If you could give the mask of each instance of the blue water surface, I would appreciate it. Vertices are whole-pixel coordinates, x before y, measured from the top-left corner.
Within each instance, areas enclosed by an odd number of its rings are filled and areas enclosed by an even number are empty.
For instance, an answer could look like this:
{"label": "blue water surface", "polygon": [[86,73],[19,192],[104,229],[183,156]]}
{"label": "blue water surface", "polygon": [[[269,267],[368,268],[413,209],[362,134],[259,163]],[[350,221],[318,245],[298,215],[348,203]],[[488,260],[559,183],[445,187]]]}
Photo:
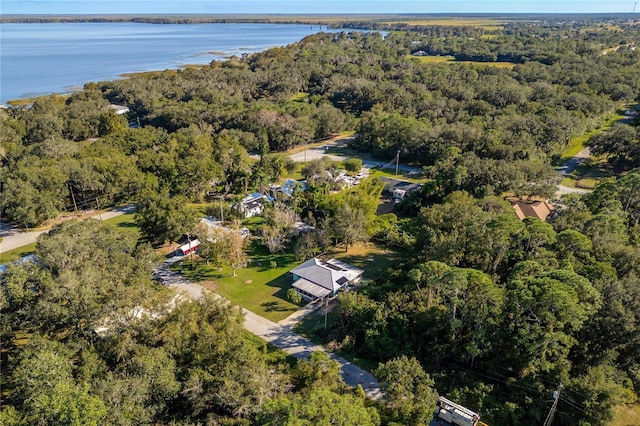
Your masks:
{"label": "blue water surface", "polygon": [[[56,93],[63,93],[79,89],[87,82],[94,81],[113,80],[126,73],[170,69],[174,69],[189,64],[205,64],[232,56],[259,51],[276,46],[282,46],[298,41],[307,35],[322,31],[319,26],[284,24],[233,23],[225,24],[154,24],[132,23],[38,23],[34,24],[0,24],[0,103],[4,104],[9,100]],[[321,28],[325,32],[340,31]]]}

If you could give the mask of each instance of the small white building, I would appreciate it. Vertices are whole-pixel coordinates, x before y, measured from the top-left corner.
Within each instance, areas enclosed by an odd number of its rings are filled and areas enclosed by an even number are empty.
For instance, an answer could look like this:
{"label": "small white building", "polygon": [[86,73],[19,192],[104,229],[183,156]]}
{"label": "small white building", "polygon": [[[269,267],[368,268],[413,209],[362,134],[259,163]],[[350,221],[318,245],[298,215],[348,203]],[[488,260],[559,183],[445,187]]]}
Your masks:
{"label": "small white building", "polygon": [[248,195],[242,199],[239,203],[234,206],[245,218],[248,218],[260,215],[264,210],[264,202],[272,202],[274,199],[258,192],[253,193]]}
{"label": "small white building", "polygon": [[110,107],[117,115],[120,115],[128,113],[130,110],[128,107],[119,105],[111,104]]}

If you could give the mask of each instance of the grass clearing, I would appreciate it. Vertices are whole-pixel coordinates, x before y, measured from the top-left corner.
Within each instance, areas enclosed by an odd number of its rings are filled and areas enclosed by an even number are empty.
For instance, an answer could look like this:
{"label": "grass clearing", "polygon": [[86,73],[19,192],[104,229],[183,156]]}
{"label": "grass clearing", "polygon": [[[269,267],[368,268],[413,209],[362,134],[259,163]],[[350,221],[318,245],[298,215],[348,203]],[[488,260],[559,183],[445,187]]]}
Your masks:
{"label": "grass clearing", "polygon": [[424,183],[429,180],[425,178],[418,178],[412,175],[405,171],[399,169],[399,172],[396,176],[395,169],[385,168],[387,169],[372,169],[370,175],[372,177],[387,177],[395,179],[403,180],[408,182],[417,183]]}
{"label": "grass clearing", "polygon": [[336,136],[320,140],[316,142],[312,142],[305,144],[296,146],[286,151],[278,153],[277,155],[289,155],[305,151],[305,150],[320,147],[327,144],[331,144],[339,141],[343,139],[349,139],[355,134],[355,130],[343,132]]}
{"label": "grass clearing", "polygon": [[437,63],[460,64],[471,64],[477,66],[486,66],[509,69],[513,69],[516,64],[511,62],[490,62],[468,61],[456,61],[453,56],[418,56],[410,55],[409,58],[415,58],[419,60],[423,63],[430,64]]}
{"label": "grass clearing", "polygon": [[562,185],[574,188],[587,189],[592,190],[601,181],[616,176],[615,172],[606,160],[594,160],[593,158],[588,161],[578,166],[570,175],[563,178],[561,182]]}
{"label": "grass clearing", "polygon": [[134,219],[135,217],[135,213],[126,213],[104,221],[104,223],[108,224],[126,232],[134,234],[139,237],[140,235],[140,229],[136,223]]}
{"label": "grass clearing", "polygon": [[638,419],[640,419],[640,402],[635,404],[624,404],[616,406],[614,410],[614,420],[610,424],[610,426],[638,426]]}
{"label": "grass clearing", "polygon": [[0,264],[7,263],[16,260],[34,253],[37,243],[35,242],[30,244],[29,244],[15,249],[0,253]]}
{"label": "grass clearing", "polygon": [[617,122],[624,118],[624,115],[618,113],[609,117],[605,118],[604,123],[599,127],[574,138],[569,142],[567,146],[561,154],[559,161],[557,165],[561,164],[568,159],[576,155],[585,147],[585,143],[592,137],[609,129]]}
{"label": "grass clearing", "polygon": [[232,277],[232,272],[230,267],[219,268],[206,264],[203,259],[185,260],[171,269],[180,269],[185,277],[204,286],[234,303],[268,319],[276,322],[281,320],[298,310],[299,306],[287,301],[286,292],[291,286],[292,281],[287,272],[300,263],[292,253],[270,254],[264,246],[257,240],[252,240],[248,250],[249,260],[249,267],[236,269],[236,277]]}
{"label": "grass clearing", "polygon": [[355,266],[364,270],[363,278],[368,279],[373,279],[383,275],[388,268],[398,264],[405,253],[387,247],[381,244],[372,242],[360,243],[350,246],[347,252],[341,247],[328,251],[324,257],[334,258]]}

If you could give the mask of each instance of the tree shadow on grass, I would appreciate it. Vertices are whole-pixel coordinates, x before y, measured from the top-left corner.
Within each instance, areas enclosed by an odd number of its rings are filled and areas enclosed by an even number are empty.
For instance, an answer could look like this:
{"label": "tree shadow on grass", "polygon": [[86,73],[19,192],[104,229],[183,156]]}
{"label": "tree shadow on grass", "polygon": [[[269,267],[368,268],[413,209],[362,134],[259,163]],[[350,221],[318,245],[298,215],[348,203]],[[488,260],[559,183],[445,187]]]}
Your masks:
{"label": "tree shadow on grass", "polygon": [[122,228],[136,228],[137,226],[135,222],[122,222],[117,224],[117,227]]}
{"label": "tree shadow on grass", "polygon": [[228,277],[230,273],[224,269],[220,270],[220,269],[210,265],[208,266],[204,263],[200,261],[195,261],[192,266],[191,261],[186,261],[182,263],[171,267],[172,270],[182,275],[186,278],[194,282],[207,281],[214,281],[217,279]]}
{"label": "tree shadow on grass", "polygon": [[[294,312],[298,309],[292,307],[293,303],[288,300],[286,295],[287,291],[291,286],[292,282],[290,274],[286,273],[265,284],[270,287],[274,287],[279,289],[273,294],[273,297],[281,300],[287,304],[283,305],[280,303],[282,302],[274,301],[265,302],[260,305],[264,307],[266,311],[287,311]],[[303,305],[295,305],[299,306]]]}
{"label": "tree shadow on grass", "polygon": [[283,312],[287,311],[290,312],[295,312],[295,309],[290,308],[286,306],[283,306],[280,302],[276,301],[268,301],[270,302],[265,302],[261,303],[261,305],[266,312],[272,312],[276,311],[279,312]]}

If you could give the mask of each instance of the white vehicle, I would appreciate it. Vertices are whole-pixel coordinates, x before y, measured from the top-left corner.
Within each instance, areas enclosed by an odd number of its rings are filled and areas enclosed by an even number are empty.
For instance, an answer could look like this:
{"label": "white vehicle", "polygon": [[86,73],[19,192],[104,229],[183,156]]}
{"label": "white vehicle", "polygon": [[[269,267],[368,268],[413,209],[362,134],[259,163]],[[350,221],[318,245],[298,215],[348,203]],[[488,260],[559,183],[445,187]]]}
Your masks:
{"label": "white vehicle", "polygon": [[436,409],[436,417],[453,425],[460,426],[478,426],[480,415],[443,397],[439,397]]}

